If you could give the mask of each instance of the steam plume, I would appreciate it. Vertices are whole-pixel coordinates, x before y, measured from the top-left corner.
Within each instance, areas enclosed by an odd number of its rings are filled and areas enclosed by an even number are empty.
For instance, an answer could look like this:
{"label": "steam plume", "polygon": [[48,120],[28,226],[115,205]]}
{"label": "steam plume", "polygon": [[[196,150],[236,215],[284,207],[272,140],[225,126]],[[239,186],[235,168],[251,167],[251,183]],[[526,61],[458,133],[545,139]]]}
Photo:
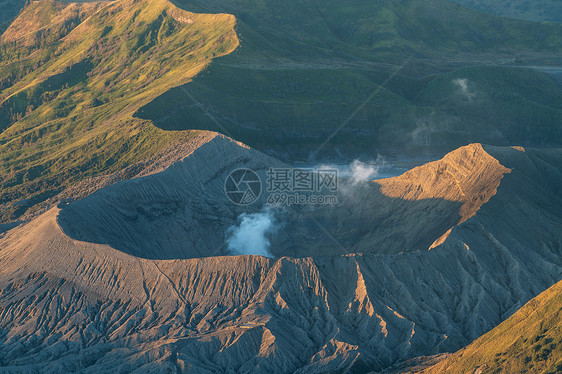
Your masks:
{"label": "steam plume", "polygon": [[467,78],[462,79],[458,78],[460,79],[456,79],[452,82],[459,88],[460,94],[470,101],[474,99],[476,95],[473,91],[469,86],[469,82]]}
{"label": "steam plume", "polygon": [[368,164],[363,162],[359,160],[355,160],[350,164],[351,172],[351,181],[353,185],[360,183],[369,181],[373,179],[378,174],[379,170],[379,164]]}
{"label": "steam plume", "polygon": [[243,213],[238,217],[239,225],[230,227],[227,231],[227,247],[230,252],[235,255],[259,255],[267,257],[274,257],[269,251],[270,243],[268,236],[276,232],[279,225],[276,221],[272,209],[265,209],[261,212],[251,214]]}

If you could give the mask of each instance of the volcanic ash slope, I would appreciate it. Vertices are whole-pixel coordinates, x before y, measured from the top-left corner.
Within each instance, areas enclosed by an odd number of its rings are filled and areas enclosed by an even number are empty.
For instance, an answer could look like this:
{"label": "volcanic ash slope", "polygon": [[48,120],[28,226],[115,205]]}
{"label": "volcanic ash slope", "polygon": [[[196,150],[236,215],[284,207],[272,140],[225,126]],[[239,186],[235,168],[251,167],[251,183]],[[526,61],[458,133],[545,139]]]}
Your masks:
{"label": "volcanic ash slope", "polygon": [[[53,209],[26,224],[10,230],[0,240],[0,365],[5,372],[102,372],[289,373],[316,373],[352,369],[352,373],[381,370],[403,359],[460,349],[507,318],[527,301],[561,279],[562,269],[562,151],[486,147],[475,143],[452,152],[439,161],[416,168],[402,176],[361,186],[358,199],[344,201],[330,228],[335,239],[345,244],[338,254],[335,246],[309,246],[315,234],[305,221],[319,218],[323,210],[304,211],[302,230],[293,232],[292,241],[280,234],[271,241],[275,260],[257,256],[215,256],[229,254],[224,248],[225,233],[243,210],[229,203],[223,192],[224,178],[234,169],[248,166],[263,176],[266,170],[281,163],[229,139],[217,136],[160,173],[117,183],[76,202]],[[372,229],[354,231],[357,222],[350,210],[357,208]],[[410,232],[401,223],[413,213],[420,223]],[[284,251],[294,253],[293,257],[280,257]],[[366,208],[381,208],[367,215]],[[285,227],[299,226],[289,220]]]}
{"label": "volcanic ash slope", "polygon": [[503,371],[513,373],[531,372],[536,373],[558,373],[562,371],[562,282],[559,282],[530,301],[507,320],[465,348],[434,366],[428,369],[423,373],[462,373]]}

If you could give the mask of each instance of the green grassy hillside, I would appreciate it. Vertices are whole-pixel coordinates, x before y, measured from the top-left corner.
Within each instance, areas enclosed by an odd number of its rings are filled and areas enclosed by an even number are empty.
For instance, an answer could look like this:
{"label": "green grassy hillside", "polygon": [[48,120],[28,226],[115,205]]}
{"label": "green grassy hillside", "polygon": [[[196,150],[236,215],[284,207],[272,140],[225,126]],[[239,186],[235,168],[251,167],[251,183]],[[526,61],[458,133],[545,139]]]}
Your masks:
{"label": "green grassy hillside", "polygon": [[377,52],[376,60],[383,60],[385,48],[396,58],[397,47],[422,53],[432,53],[436,50],[448,53],[459,51],[465,52],[472,51],[480,53],[486,51],[531,49],[536,50],[558,50],[561,39],[560,27],[499,18],[470,10],[452,2],[441,0],[409,0],[391,1],[385,0],[345,2],[338,0],[328,0],[320,2],[291,0],[283,2],[268,0],[177,0],[178,4],[188,10],[223,12],[236,15],[240,22],[253,30],[257,35],[241,34],[254,42],[260,36],[263,42],[271,42],[270,47],[272,51],[284,49],[284,54],[317,54],[318,50],[323,50],[330,55],[342,48],[341,53],[357,55],[362,51],[349,51],[350,45]]}
{"label": "green grassy hillside", "polygon": [[465,6],[493,14],[501,16],[536,21],[545,21],[562,22],[562,3],[557,0],[543,0],[539,1],[533,0],[452,0]]}
{"label": "green grassy hillside", "polygon": [[549,144],[546,134],[555,139],[562,139],[562,87],[546,74],[530,69],[501,67],[471,67],[440,75],[430,82],[415,100],[421,105],[436,107],[445,112],[451,117],[462,118],[464,122],[470,125],[471,136],[489,138],[514,144],[523,141],[540,145]]}
{"label": "green grassy hillside", "polygon": [[562,372],[562,282],[559,282],[530,301],[512,316],[488,333],[479,338],[471,344],[440,363],[425,370],[423,374],[454,373],[539,373],[552,374]]}
{"label": "green grassy hillside", "polygon": [[[165,0],[121,1],[115,3],[72,5],[57,3],[48,0],[30,4],[5,33],[0,50],[1,57],[0,70],[2,90],[0,96],[0,171],[0,204],[4,204],[2,220],[14,219],[27,209],[82,179],[114,171],[158,153],[164,146],[191,135],[163,132],[146,121],[133,118],[132,114],[140,107],[176,85],[188,82],[216,57],[230,52],[239,44],[234,30],[235,18],[229,15],[194,14],[181,10]],[[72,11],[71,15],[84,14],[56,23],[48,20],[59,19],[69,7],[88,8],[90,12]],[[14,204],[21,199],[26,199],[24,204]]]}
{"label": "green grassy hillside", "polygon": [[[271,150],[282,156],[288,154],[306,157],[340,126],[375,90],[380,90],[324,149],[360,149],[365,152],[397,150],[416,153],[425,147],[443,146],[442,152],[471,141],[506,145],[512,142],[539,145],[545,143],[562,144],[558,119],[560,102],[548,104],[545,113],[512,114],[500,121],[495,120],[509,110],[509,98],[489,92],[495,101],[490,105],[506,109],[493,116],[487,111],[479,115],[468,111],[460,113],[438,102],[425,99],[425,93],[432,91],[427,84],[435,78],[446,80],[451,72],[467,66],[496,65],[519,60],[551,58],[561,47],[562,25],[534,23],[500,18],[473,11],[445,1],[361,1],[346,5],[340,1],[313,2],[236,1],[216,1],[201,3],[192,0],[181,4],[189,9],[208,9],[234,14],[239,20],[238,30],[242,46],[185,87],[234,137],[263,150]],[[178,89],[167,93],[139,111],[137,116],[150,119],[163,129],[201,128],[218,130],[217,125],[196,107],[180,105],[188,99],[183,90]],[[562,88],[552,84],[546,74],[529,74],[515,69],[498,66],[501,78],[489,73],[490,87],[514,83],[514,93],[528,103],[527,92],[548,82],[547,91],[559,99]],[[379,87],[409,57],[413,59],[383,89]],[[521,76],[530,75],[523,86],[517,82]],[[510,120],[517,117],[516,129],[512,132]],[[531,131],[534,137],[524,138]]]}
{"label": "green grassy hillside", "polygon": [[[488,16],[442,0],[360,1],[349,4],[340,1],[196,0],[175,4],[162,0],[120,1],[108,3],[72,4],[43,0],[29,4],[0,40],[0,222],[16,219],[29,209],[84,179],[116,171],[157,154],[174,142],[190,138],[190,133],[165,130],[203,129],[223,132],[255,147],[288,158],[304,158],[317,149],[356,109],[361,108],[323,149],[327,155],[339,150],[375,154],[379,152],[441,152],[474,141],[498,144],[562,144],[559,122],[561,88],[544,75],[510,68],[496,67],[498,74],[480,70],[458,70],[468,66],[495,65],[520,59],[551,60],[562,53],[562,25],[532,23]],[[484,82],[481,94],[492,99],[484,105],[443,100],[441,88],[471,71],[471,82]],[[516,83],[524,76],[525,84]]]}

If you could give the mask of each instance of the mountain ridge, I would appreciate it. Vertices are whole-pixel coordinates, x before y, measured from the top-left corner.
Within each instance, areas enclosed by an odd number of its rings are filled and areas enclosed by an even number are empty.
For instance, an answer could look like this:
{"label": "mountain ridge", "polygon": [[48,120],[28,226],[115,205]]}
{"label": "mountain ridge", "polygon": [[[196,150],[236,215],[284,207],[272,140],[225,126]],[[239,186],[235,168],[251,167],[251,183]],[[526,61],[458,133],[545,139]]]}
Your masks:
{"label": "mountain ridge", "polygon": [[[167,1],[108,2],[93,15],[47,48],[31,49],[13,64],[0,66],[0,70],[8,79],[0,106],[2,114],[0,145],[2,176],[0,183],[2,190],[2,221],[15,220],[26,211],[56,196],[66,188],[89,177],[112,173],[138,162],[148,159],[179,142],[189,142],[198,132],[165,133],[152,126],[149,122],[131,117],[136,105],[141,105],[174,85],[187,81],[202,70],[214,57],[231,51],[239,43],[234,30],[234,18],[227,15],[197,15],[180,11]],[[21,47],[16,44],[3,43],[3,52],[9,54]],[[51,4],[47,2],[34,2],[27,10]],[[190,17],[192,23],[177,22],[173,17],[175,13],[177,18]],[[122,43],[123,35],[128,35],[128,42]],[[23,80],[16,77],[21,74],[27,74]],[[20,17],[26,17],[25,9]],[[18,200],[24,201],[18,206]]]}
{"label": "mountain ridge", "polygon": [[[345,370],[364,372],[383,369],[408,358],[457,350],[512,315],[523,303],[561,279],[562,265],[559,260],[560,240],[559,198],[554,192],[561,184],[560,151],[483,147],[488,154],[513,171],[504,175],[496,193],[473,216],[455,227],[443,243],[430,250],[390,254],[381,253],[267,258],[256,256],[230,256],[165,260],[140,258],[103,244],[80,241],[66,235],[59,220],[67,205],[52,209],[37,218],[5,233],[0,240],[0,345],[2,364],[9,373],[40,367],[51,372],[62,371],[107,372],[138,369],[160,372],[176,368],[214,373],[231,369],[243,372],[319,372]],[[221,137],[213,137],[214,148],[240,147],[240,157],[213,166],[218,169],[251,166],[265,156]],[[194,152],[179,164],[208,158],[203,152]],[[529,226],[544,232],[537,247],[536,238],[527,234]],[[515,208],[522,198],[531,206],[521,206],[530,217]],[[180,166],[167,167],[167,174],[180,172]],[[154,188],[150,189],[155,202],[161,201]],[[537,200],[528,199],[526,193],[538,194]],[[190,190],[191,199],[197,199],[197,190]],[[127,199],[128,194],[114,194],[115,198]],[[506,235],[505,227],[516,227]],[[150,214],[163,217],[157,209]],[[544,204],[543,199],[550,199],[550,207]],[[480,149],[477,144],[466,149]],[[441,178],[451,178],[447,172]]]}
{"label": "mountain ridge", "polygon": [[[255,372],[307,373],[380,371],[417,357],[457,351],[479,337],[484,344],[500,330],[492,331],[528,301],[562,279],[562,149],[535,149],[528,144],[560,146],[561,87],[546,75],[528,68],[505,65],[558,64],[562,26],[509,20],[481,14],[444,1],[356,2],[351,6],[338,1],[199,1],[133,0],[78,5],[42,0],[28,5],[0,39],[0,365],[7,373],[42,372]],[[234,256],[227,241],[242,217],[262,212],[266,196],[248,209],[234,204],[226,196],[224,180],[237,167],[254,169],[263,182],[269,167],[288,167],[273,155],[286,161],[348,150],[370,154],[402,144],[404,152],[421,153],[440,144],[444,157],[394,178],[357,183],[339,178],[338,206],[270,207],[280,227],[268,237],[271,259],[251,254]],[[556,351],[541,330],[514,349],[541,346],[530,362]],[[479,356],[477,344],[466,348],[482,370],[490,358]],[[439,365],[464,365],[455,353]],[[520,144],[514,148],[480,144],[484,138],[495,144]],[[339,127],[352,112],[347,128]]]}
{"label": "mountain ridge", "polygon": [[[438,74],[465,66],[470,59],[485,64],[519,58],[551,61],[562,39],[562,27],[503,20],[488,15],[471,27],[477,13],[449,3],[436,13],[431,11],[441,2],[420,2],[386,3],[379,9],[340,9],[342,4],[329,2],[319,9],[309,2],[280,4],[255,1],[255,7],[223,2],[177,4],[196,11],[210,10],[224,13],[197,15],[161,1],[131,3],[120,1],[106,4],[86,21],[73,16],[61,24],[56,22],[21,43],[2,43],[0,53],[5,64],[0,66],[0,120],[1,222],[10,223],[61,199],[60,193],[85,179],[110,174],[154,156],[178,142],[189,141],[194,129],[219,131],[286,161],[310,157],[310,152],[373,92],[378,93],[336,138],[338,144],[328,144],[322,155],[341,154],[345,148],[365,153],[385,153],[384,145],[410,153],[426,153],[429,147],[441,155],[465,143],[468,129],[471,140],[500,144],[519,143],[526,127],[533,122],[532,142],[557,144],[560,134],[551,120],[561,113],[554,100],[533,100],[529,88],[543,83],[548,77],[533,73],[525,89],[492,97],[493,108],[455,93],[453,102],[430,101],[425,86]],[[490,40],[477,36],[499,29],[517,40],[495,54],[489,51]],[[531,116],[512,115],[500,120],[490,114],[509,103],[512,95],[520,96],[514,112],[530,109]],[[445,29],[452,28],[451,19],[462,25],[462,31],[421,34],[415,31],[433,18]],[[34,17],[31,13],[59,4],[47,0],[33,3],[23,10],[14,26]],[[467,81],[469,94],[489,72],[474,69]],[[484,88],[483,98],[491,91],[505,92],[505,82],[499,80]],[[508,83],[520,75],[516,70],[497,67]],[[382,88],[382,83],[414,52],[415,57]],[[550,85],[540,98],[560,96],[560,85]],[[180,23],[172,17],[175,11],[188,15],[194,23]],[[348,27],[355,18],[361,25],[355,32]],[[64,9],[96,7],[89,5],[64,5]],[[280,17],[303,7],[297,17]],[[456,87],[454,82],[440,82],[449,90]],[[290,26],[297,18],[303,21],[301,28]],[[339,8],[346,17],[333,18]],[[382,32],[390,23],[393,33]],[[404,25],[405,14],[414,17]],[[183,133],[161,130],[191,130]],[[282,31],[272,33],[273,24]],[[50,12],[45,19],[57,18]],[[477,117],[470,113],[488,113]],[[239,16],[226,15],[227,10]]]}
{"label": "mountain ridge", "polygon": [[[548,139],[559,139],[559,129],[546,130],[546,121],[560,116],[558,105],[541,107],[550,117],[529,119],[519,115],[510,115],[506,108],[516,111],[524,105],[512,106],[512,102],[501,95],[486,97],[507,90],[503,81],[495,79],[505,73],[512,84],[526,71],[503,66],[532,61],[559,64],[556,57],[545,52],[551,38],[556,39],[558,25],[550,25],[551,29],[539,29],[542,25],[499,18],[472,11],[453,3],[404,1],[382,2],[376,7],[363,1],[352,7],[338,7],[338,2],[326,2],[318,9],[310,2],[278,6],[267,2],[253,1],[253,7],[243,3],[217,1],[204,6],[240,16],[239,31],[244,41],[238,50],[209,68],[209,73],[196,78],[186,89],[197,98],[233,137],[284,160],[293,158],[306,160],[341,123],[348,122],[333,142],[327,144],[322,155],[343,154],[352,147],[366,154],[374,148],[380,153],[396,151],[414,154],[424,152],[424,146],[436,149],[442,144],[452,144],[443,154],[470,141],[502,145],[517,144],[527,141],[518,133],[526,127],[539,128],[551,134]],[[456,93],[455,105],[451,108],[417,99],[429,82],[442,75],[473,66],[475,71],[488,65],[495,66],[497,73],[477,72],[477,80],[489,79],[489,87],[484,88],[481,102],[468,102],[462,93]],[[139,110],[138,117],[152,119],[160,128],[177,130],[186,128],[185,117],[204,129],[215,129],[216,124],[191,108],[179,105],[185,96],[182,89],[174,89]],[[536,73],[535,81],[515,93],[527,103],[528,91],[549,77]],[[300,28],[291,27],[296,9],[302,22]],[[503,108],[502,118],[482,102]],[[188,2],[185,7],[205,9],[202,3]],[[358,107],[363,108],[354,118],[347,118]],[[378,93],[370,102],[364,102],[373,91]],[[313,40],[304,52],[300,44]],[[448,89],[455,89],[455,82],[450,80]],[[339,29],[349,37],[337,37]],[[282,53],[271,45],[283,45]],[[354,137],[357,133],[363,134],[360,140]],[[518,34],[527,29],[525,38]],[[560,92],[558,83],[552,89]],[[473,113],[483,114],[476,119]],[[466,106],[466,111],[457,110]]]}

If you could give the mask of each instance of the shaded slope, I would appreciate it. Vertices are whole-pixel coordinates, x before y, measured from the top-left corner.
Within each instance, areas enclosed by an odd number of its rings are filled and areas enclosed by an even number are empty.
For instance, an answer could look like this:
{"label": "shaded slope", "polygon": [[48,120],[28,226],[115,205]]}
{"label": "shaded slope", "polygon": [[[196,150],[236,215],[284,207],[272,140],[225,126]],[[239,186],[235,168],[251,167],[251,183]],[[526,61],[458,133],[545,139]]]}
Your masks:
{"label": "shaded slope", "polygon": [[425,373],[464,373],[478,371],[482,373],[495,372],[505,372],[554,373],[562,371],[562,329],[561,325],[562,317],[562,282],[559,282],[530,301],[507,320],[468,346],[442,362],[422,372]]}
{"label": "shaded slope", "polygon": [[562,22],[562,4],[554,0],[544,0],[539,3],[531,0],[517,0],[513,1],[499,0],[453,0],[453,1],[468,7],[501,16],[536,21],[545,21]]}
{"label": "shaded slope", "polygon": [[[362,2],[350,6],[337,0],[330,0],[320,3],[309,1],[290,1],[283,3],[265,0],[238,1],[216,0],[209,2],[196,0],[184,3],[186,7],[199,11],[206,8],[214,12],[225,12],[239,17],[241,21],[260,35],[265,40],[280,41],[279,47],[289,47],[292,53],[311,54],[310,48],[324,50],[327,54],[331,48],[336,52],[346,44],[384,53],[377,60],[388,57],[385,53],[411,49],[421,52],[421,48],[432,48],[425,51],[481,52],[501,47],[507,50],[558,50],[556,42],[560,37],[559,25],[543,25],[520,21],[503,19],[473,11],[448,1],[436,0],[425,1],[417,0]],[[541,40],[535,36],[548,29],[552,33]],[[269,44],[268,52],[276,50],[273,44]],[[305,37],[295,41],[297,35]],[[434,27],[425,27],[431,22]],[[248,43],[257,39],[251,38]],[[291,27],[299,24],[299,28]]]}
{"label": "shaded slope", "polygon": [[24,6],[25,4],[25,0],[3,0],[0,4],[0,6],[3,11],[0,17],[0,33],[2,33],[10,24]]}
{"label": "shaded slope", "polygon": [[[471,67],[440,75],[431,81],[418,95],[416,102],[422,105],[438,107],[453,118],[462,118],[471,125],[471,130],[466,135],[475,138],[485,137],[500,142],[518,143],[523,138],[528,144],[549,145],[549,139],[543,137],[544,133],[555,139],[562,137],[562,128],[559,124],[562,117],[562,87],[554,79],[543,73],[531,69],[490,67]],[[428,120],[425,134],[431,138],[432,133],[440,131]]]}
{"label": "shaded slope", "polygon": [[235,223],[238,215],[247,209],[230,202],[224,191],[224,182],[230,172],[242,166],[257,171],[264,179],[266,171],[271,167],[285,166],[278,161],[223,136],[218,135],[203,144],[184,160],[179,160],[163,172],[122,182],[98,191],[83,199],[64,206],[59,216],[59,223],[66,234],[76,239],[110,245],[114,248],[143,258],[160,259],[176,259],[224,255],[228,253],[224,245],[226,230]]}
{"label": "shaded slope", "polygon": [[[417,152],[421,149],[447,151],[473,141],[504,145],[515,143],[536,144],[560,144],[558,120],[560,103],[541,107],[542,111],[523,116],[509,115],[496,125],[492,108],[477,116],[470,112],[455,112],[440,103],[417,101],[417,96],[434,77],[464,66],[509,64],[518,59],[558,64],[555,52],[562,28],[558,25],[544,25],[499,18],[473,11],[445,1],[403,1],[359,2],[350,6],[338,1],[317,3],[310,1],[276,3],[268,1],[238,2],[213,1],[202,4],[191,2],[183,4],[187,9],[211,9],[236,15],[242,42],[240,48],[185,87],[228,131],[229,135],[247,144],[285,159],[306,158],[322,144],[374,91],[378,92],[323,150],[331,157],[338,152],[351,153],[396,152]],[[218,130],[215,123],[205,116],[198,106],[187,104],[186,93],[176,88],[139,110],[138,117],[152,119],[162,129],[196,128]],[[516,107],[508,98],[494,96],[490,105],[504,108],[503,114]],[[510,83],[516,83],[523,72],[497,67]],[[526,87],[540,87],[548,77],[538,74],[531,76]],[[520,128],[532,128],[534,137],[527,139],[519,132]],[[395,77],[385,82],[409,57],[413,58]],[[517,88],[517,94],[527,101],[528,90]],[[515,118],[518,129],[511,129],[507,124]],[[560,97],[562,88],[557,86],[551,92]],[[493,76],[490,85],[502,85]]]}
{"label": "shaded slope", "polygon": [[[492,182],[502,175],[496,193],[463,223],[458,215],[450,234],[439,246],[407,253],[357,254],[270,259],[253,256],[235,256],[161,261],[135,257],[105,245],[80,241],[66,235],[57,223],[73,205],[88,210],[88,198],[46,213],[31,222],[7,232],[0,241],[0,358],[7,373],[36,368],[49,371],[111,372],[138,368],[164,372],[168,369],[214,373],[232,370],[242,372],[316,373],[351,370],[359,373],[383,369],[408,358],[457,350],[499,324],[530,299],[559,280],[562,274],[561,249],[561,198],[559,194],[562,179],[560,151],[519,150],[472,145],[451,153],[445,162],[426,165],[425,170],[443,170],[441,174],[411,172],[406,179],[423,178],[424,193],[439,195],[440,186],[452,186],[447,194],[454,192],[465,165],[496,165],[488,173]],[[225,146],[240,147],[240,156],[217,165],[202,163],[198,169],[210,174],[225,168],[260,165],[267,157],[218,136],[208,144],[220,152]],[[199,158],[197,151],[160,174],[163,183],[147,183],[145,200],[159,201],[168,184],[170,174]],[[127,200],[134,190],[124,187],[136,181],[126,181],[98,192],[112,197],[120,209],[128,207],[118,200]],[[168,240],[168,232],[144,232],[146,241]],[[195,220],[193,228],[215,214],[211,208]],[[199,192],[189,191],[187,201],[196,200]],[[302,238],[301,254],[309,250],[307,241]],[[474,189],[475,196],[487,197],[487,191]],[[421,216],[417,217],[431,225],[431,216]],[[130,223],[119,221],[120,230],[125,230]],[[500,173],[507,166],[512,172]],[[98,230],[96,221],[91,228]]]}

